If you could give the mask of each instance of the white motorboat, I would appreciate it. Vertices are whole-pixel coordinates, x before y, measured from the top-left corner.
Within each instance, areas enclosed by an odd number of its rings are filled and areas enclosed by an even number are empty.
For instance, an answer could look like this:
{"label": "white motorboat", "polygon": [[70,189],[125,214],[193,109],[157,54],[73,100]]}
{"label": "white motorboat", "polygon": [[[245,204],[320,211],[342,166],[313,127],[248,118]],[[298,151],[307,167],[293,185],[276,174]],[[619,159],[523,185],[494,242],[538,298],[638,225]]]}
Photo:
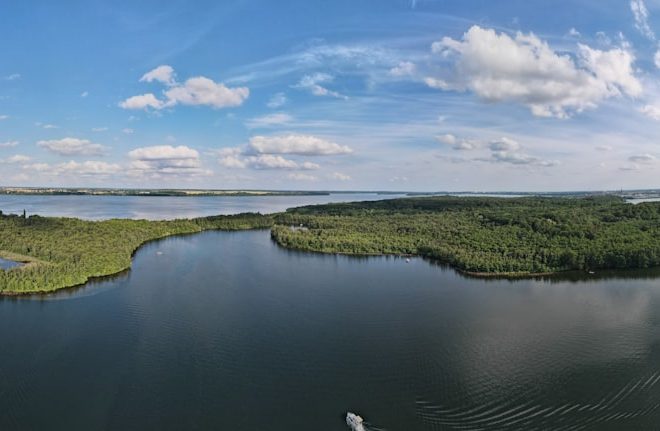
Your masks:
{"label": "white motorboat", "polygon": [[346,416],[346,422],[349,427],[354,431],[365,431],[364,424],[363,426],[364,421],[363,418],[358,415],[354,414],[355,413],[348,412]]}

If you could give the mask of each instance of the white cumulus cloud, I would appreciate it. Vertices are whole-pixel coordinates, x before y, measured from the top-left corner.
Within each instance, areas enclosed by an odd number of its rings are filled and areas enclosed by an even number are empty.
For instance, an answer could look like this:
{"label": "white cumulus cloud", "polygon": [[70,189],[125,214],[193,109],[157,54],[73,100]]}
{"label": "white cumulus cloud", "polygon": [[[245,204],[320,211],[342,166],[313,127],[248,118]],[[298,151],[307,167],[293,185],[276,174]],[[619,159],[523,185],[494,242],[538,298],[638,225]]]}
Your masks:
{"label": "white cumulus cloud", "polygon": [[161,65],[150,71],[146,73],[140,78],[140,82],[151,82],[156,81],[164,84],[169,86],[174,85],[175,81],[175,75],[174,70],[171,66],[167,65]]}
{"label": "white cumulus cloud", "polygon": [[155,177],[160,177],[164,175],[170,175],[193,176],[209,174],[207,170],[202,169],[199,153],[197,150],[184,146],[159,145],[134,149],[127,154],[131,160],[129,173],[133,175],[145,175]]}
{"label": "white cumulus cloud", "polygon": [[201,77],[189,78],[183,85],[176,85],[164,93],[167,99],[166,106],[172,106],[180,103],[184,105],[196,105],[209,106],[215,108],[219,108],[240,106],[249,96],[249,89],[246,87],[228,88],[224,84],[215,82],[209,78]]}
{"label": "white cumulus cloud", "polygon": [[82,139],[67,137],[66,138],[55,140],[42,140],[37,142],[37,146],[45,149],[53,153],[63,156],[94,156],[103,155],[105,152],[105,147],[102,145],[86,139]]}
{"label": "white cumulus cloud", "polygon": [[535,116],[564,118],[588,108],[593,108],[607,98],[624,95],[635,97],[642,93],[642,85],[635,75],[633,66],[635,58],[631,51],[625,46],[605,51],[594,49],[582,44],[578,44],[577,61],[567,54],[558,54],[546,43],[533,34],[517,33],[514,37],[474,25],[458,40],[446,37],[432,45],[432,51],[452,66],[436,76],[429,76],[424,80],[428,86],[446,91],[470,91],[488,102],[516,102],[527,106]]}
{"label": "white cumulus cloud", "polygon": [[263,154],[287,154],[317,156],[324,156],[346,154],[354,152],[349,146],[342,145],[313,136],[309,135],[304,135],[290,134],[292,135],[272,136],[255,136],[251,138],[247,148],[251,151]]}
{"label": "white cumulus cloud", "polygon": [[249,96],[250,92],[247,87],[239,87],[231,88],[203,76],[193,77],[182,83],[176,82],[174,70],[170,66],[162,65],[142,76],[141,82],[151,82],[155,81],[164,84],[167,88],[163,93],[163,99],[159,99],[152,93],[148,93],[130,97],[118,104],[125,109],[146,109],[150,108],[156,110],[173,107],[179,104],[191,106],[208,106],[216,109],[220,108],[240,106]]}
{"label": "white cumulus cloud", "polygon": [[450,134],[445,134],[436,137],[437,141],[441,143],[450,146],[455,150],[460,150],[467,151],[476,149],[478,147],[478,143],[475,141],[466,139],[458,138],[454,135]]}
{"label": "white cumulus cloud", "polygon": [[11,156],[6,160],[10,163],[23,163],[27,162],[31,160],[31,157],[24,155],[18,154],[16,155]]}
{"label": "white cumulus cloud", "polygon": [[342,155],[352,153],[352,148],[309,135],[298,135],[293,134],[277,136],[253,136],[247,145],[236,147],[224,148],[211,152],[219,157],[219,162],[223,167],[238,169],[247,168],[260,170],[269,169],[302,170],[315,170],[321,167],[317,164],[309,161],[286,159],[283,155],[298,156],[307,156],[316,157]]}
{"label": "white cumulus cloud", "polygon": [[132,109],[134,110],[151,108],[157,110],[161,109],[165,107],[165,103],[160,100],[152,93],[148,93],[144,94],[130,97],[120,103],[119,106],[124,109]]}
{"label": "white cumulus cloud", "polygon": [[490,157],[485,159],[480,159],[483,161],[487,161],[495,163],[504,163],[516,165],[532,165],[544,167],[548,167],[555,166],[558,162],[551,160],[547,160],[534,156],[525,153],[521,150],[522,146],[516,141],[506,137],[502,137],[502,138],[489,142],[488,146],[491,151]]}
{"label": "white cumulus cloud", "polygon": [[315,170],[321,168],[318,164],[306,161],[299,162],[285,158],[279,155],[264,154],[250,156],[240,157],[233,155],[229,155],[223,156],[219,159],[219,163],[226,168],[231,168],[240,169],[247,168],[259,170]]}
{"label": "white cumulus cloud", "polygon": [[398,77],[408,76],[413,75],[416,71],[416,67],[414,63],[407,61],[403,61],[396,66],[390,69],[389,73],[393,76]]}
{"label": "white cumulus cloud", "polygon": [[521,148],[518,142],[506,137],[501,138],[490,142],[488,147],[493,151],[515,151]]}
{"label": "white cumulus cloud", "polygon": [[660,121],[660,106],[648,104],[640,108],[639,109],[640,112],[646,116],[654,120],[659,121]]}

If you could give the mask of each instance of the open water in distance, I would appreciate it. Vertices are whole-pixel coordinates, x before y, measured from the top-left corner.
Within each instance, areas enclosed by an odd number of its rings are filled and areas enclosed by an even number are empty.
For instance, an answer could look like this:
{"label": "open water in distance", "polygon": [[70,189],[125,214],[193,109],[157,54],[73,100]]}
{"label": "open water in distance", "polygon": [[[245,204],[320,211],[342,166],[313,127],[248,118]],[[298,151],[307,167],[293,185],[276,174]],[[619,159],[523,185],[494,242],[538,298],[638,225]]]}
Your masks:
{"label": "open water in distance", "polygon": [[42,216],[69,217],[91,220],[99,220],[119,218],[161,220],[165,219],[190,218],[251,212],[271,213],[280,212],[293,207],[338,202],[377,200],[401,197],[404,195],[396,195],[369,193],[344,194],[338,193],[327,195],[293,196],[192,196],[180,197],[158,196],[104,196],[82,195],[0,195],[0,210],[7,214],[22,214],[25,209],[28,215],[37,214]]}

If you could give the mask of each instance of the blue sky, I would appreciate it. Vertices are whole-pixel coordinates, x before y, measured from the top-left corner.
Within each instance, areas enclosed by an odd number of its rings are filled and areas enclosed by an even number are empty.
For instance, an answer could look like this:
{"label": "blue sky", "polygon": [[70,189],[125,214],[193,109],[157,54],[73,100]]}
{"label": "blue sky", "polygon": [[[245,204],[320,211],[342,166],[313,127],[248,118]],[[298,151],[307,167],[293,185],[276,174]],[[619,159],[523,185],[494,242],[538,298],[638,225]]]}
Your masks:
{"label": "blue sky", "polygon": [[388,0],[278,1],[101,1],[27,2],[0,5],[0,186],[70,186],[370,190],[574,190],[660,187],[660,85],[660,0],[508,1]]}

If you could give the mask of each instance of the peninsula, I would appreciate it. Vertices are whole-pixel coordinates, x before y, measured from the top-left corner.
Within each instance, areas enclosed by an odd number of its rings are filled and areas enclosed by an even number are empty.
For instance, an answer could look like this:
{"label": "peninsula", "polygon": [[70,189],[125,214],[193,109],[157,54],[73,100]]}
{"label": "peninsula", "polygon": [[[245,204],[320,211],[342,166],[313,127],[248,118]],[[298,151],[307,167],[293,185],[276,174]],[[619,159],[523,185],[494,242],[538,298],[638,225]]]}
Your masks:
{"label": "peninsula", "polygon": [[660,266],[660,202],[649,202],[633,205],[616,196],[576,197],[533,197],[509,198],[433,196],[311,206],[295,208],[274,215],[246,214],[166,221],[126,220],[90,221],[68,218],[8,215],[0,215],[0,257],[28,264],[0,272],[0,293],[7,294],[46,292],[83,284],[91,278],[115,274],[130,267],[132,254],[145,242],[172,235],[193,233],[208,230],[270,229],[272,238],[283,247],[313,252],[359,255],[418,255],[447,264],[461,271],[477,275],[518,277],[574,270],[641,268]]}

